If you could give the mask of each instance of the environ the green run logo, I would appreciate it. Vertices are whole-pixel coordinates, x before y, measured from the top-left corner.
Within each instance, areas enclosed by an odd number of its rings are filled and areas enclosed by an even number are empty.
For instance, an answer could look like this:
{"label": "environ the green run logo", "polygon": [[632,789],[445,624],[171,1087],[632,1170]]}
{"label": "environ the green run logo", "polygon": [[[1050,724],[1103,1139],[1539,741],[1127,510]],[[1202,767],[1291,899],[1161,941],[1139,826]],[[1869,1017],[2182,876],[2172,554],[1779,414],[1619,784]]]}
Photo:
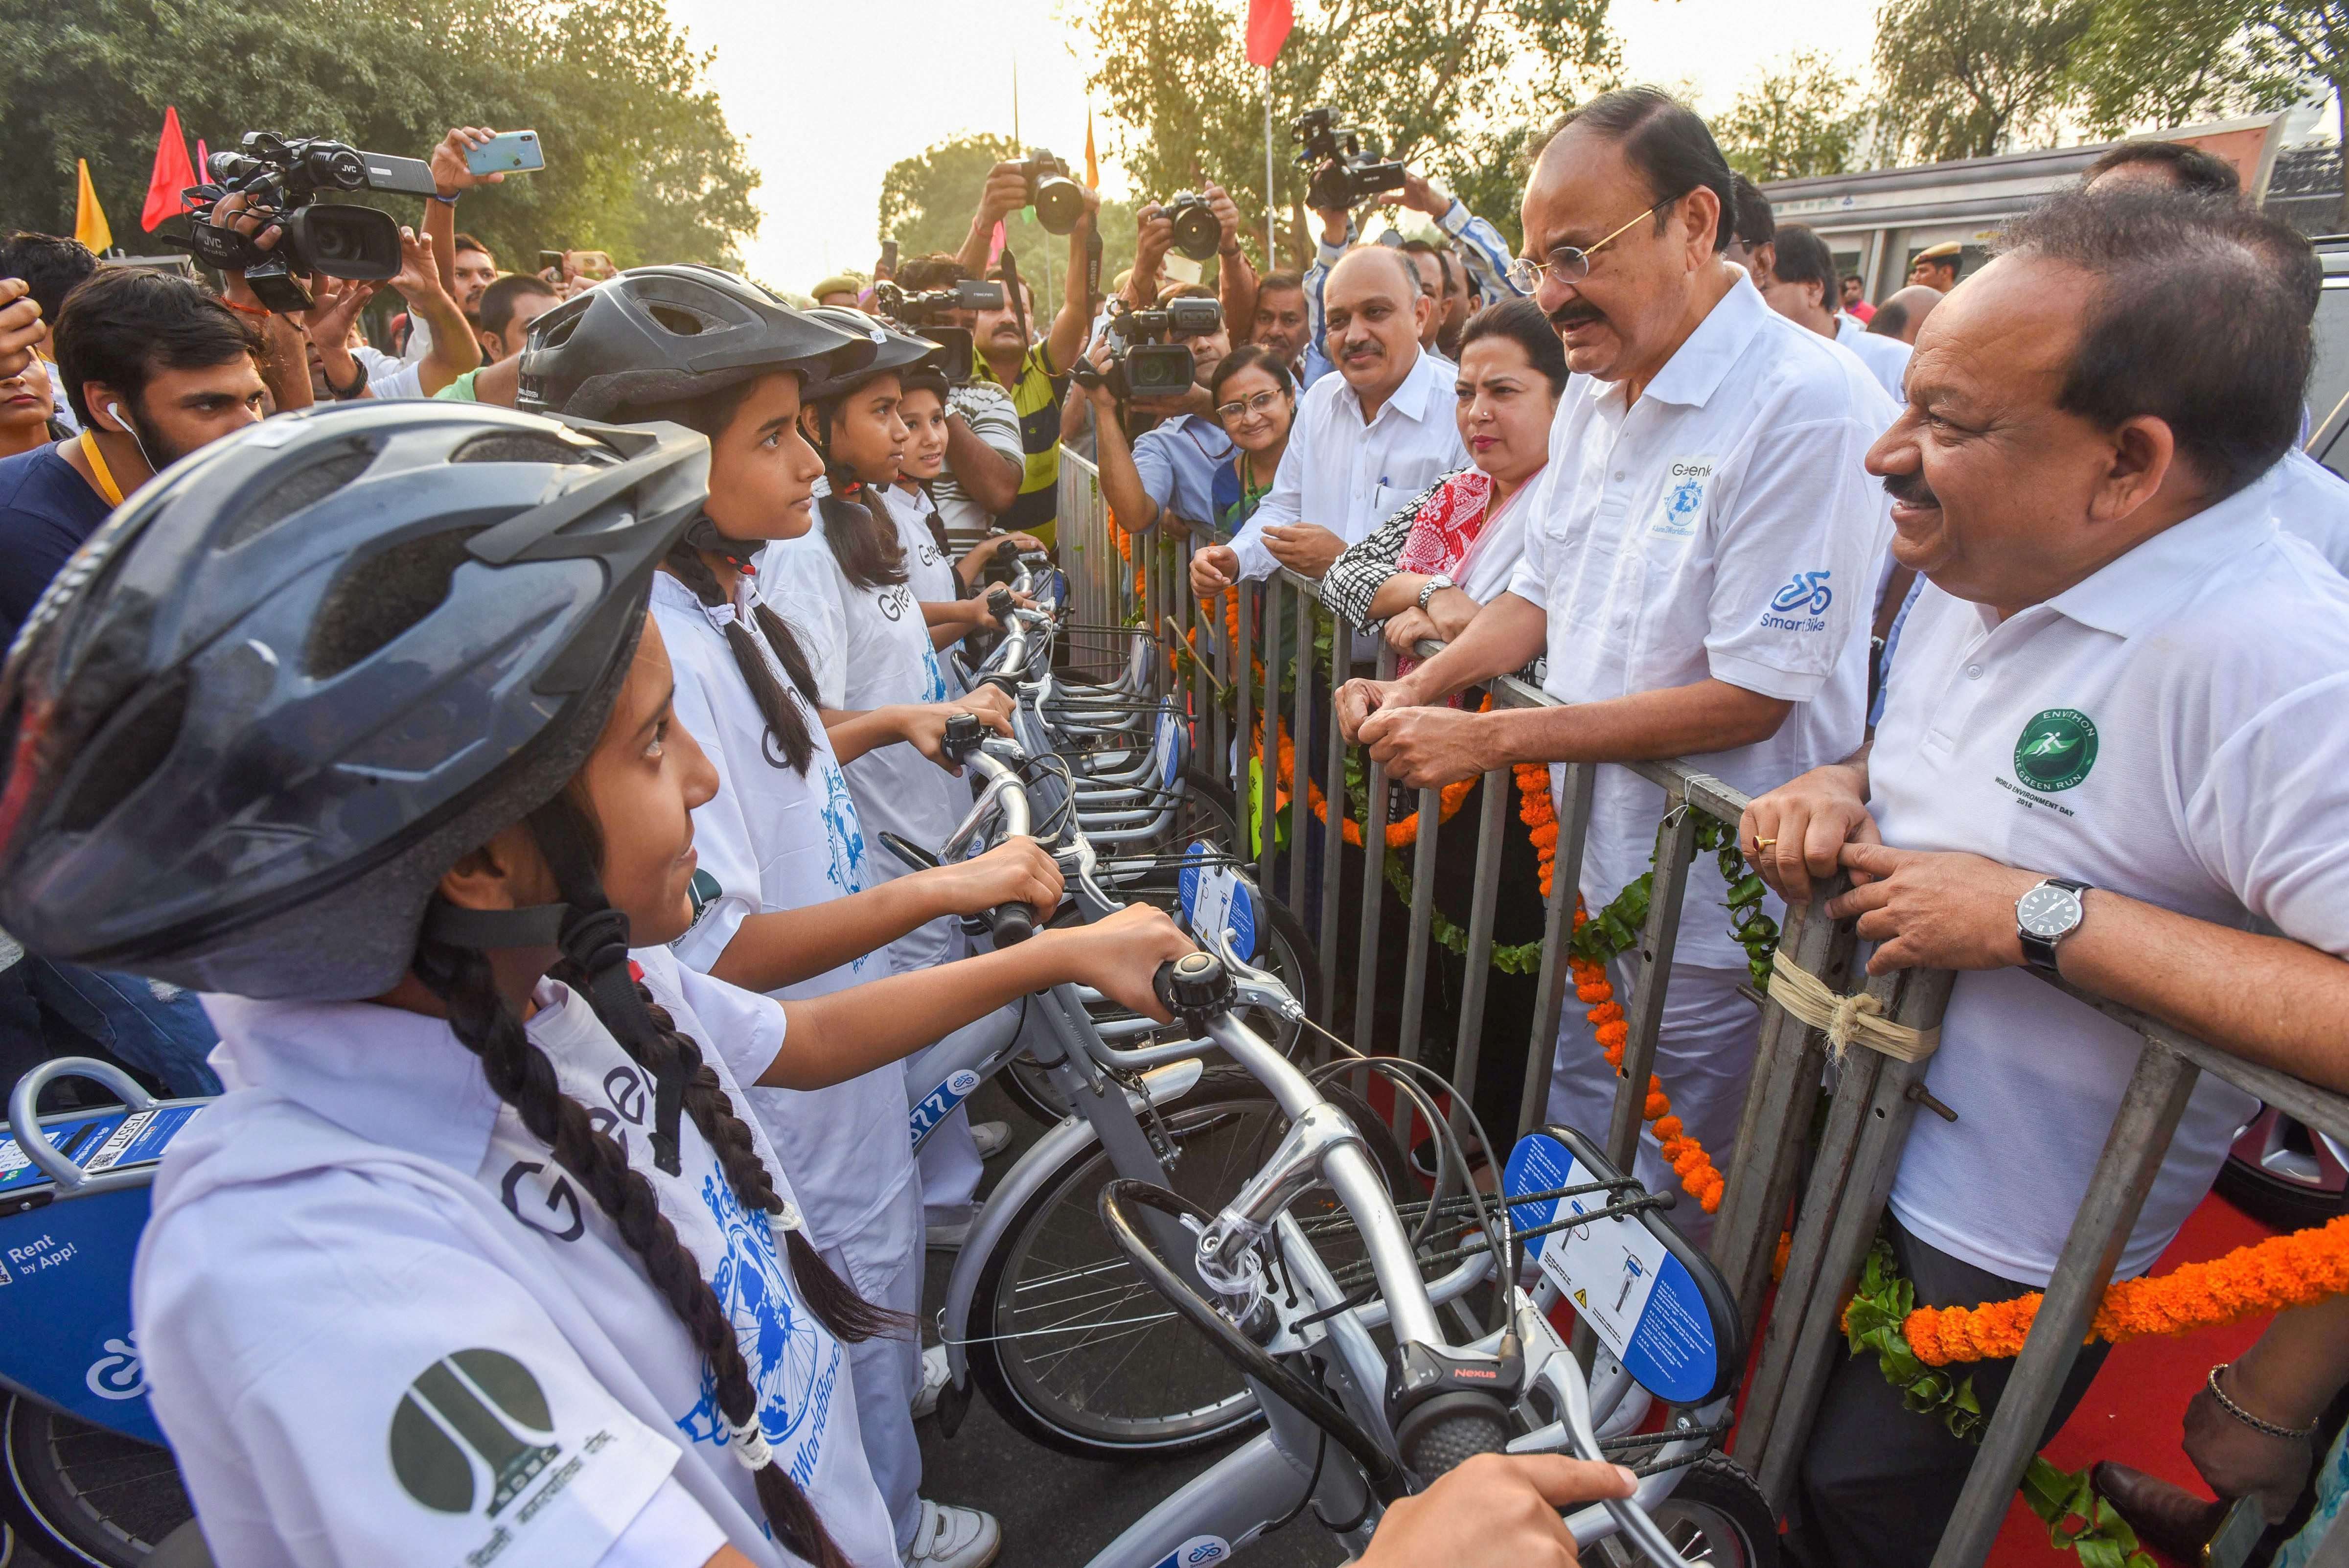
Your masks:
{"label": "environ the green run logo", "polygon": [[2072,788],[2086,779],[2097,756],[2098,738],[2095,723],[2085,713],[2069,708],[2040,711],[2025,724],[2016,742],[2013,762],[2021,783],[2038,792],[2054,793]]}

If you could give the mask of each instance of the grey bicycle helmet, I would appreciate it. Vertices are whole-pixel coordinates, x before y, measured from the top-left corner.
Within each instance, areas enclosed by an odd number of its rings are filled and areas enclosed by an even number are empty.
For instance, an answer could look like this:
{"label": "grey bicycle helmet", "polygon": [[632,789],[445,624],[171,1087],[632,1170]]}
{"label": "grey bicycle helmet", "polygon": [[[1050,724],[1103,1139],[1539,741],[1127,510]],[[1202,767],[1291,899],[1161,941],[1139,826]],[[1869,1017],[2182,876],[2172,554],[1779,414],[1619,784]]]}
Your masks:
{"label": "grey bicycle helmet", "polygon": [[796,311],[754,283],[721,270],[696,265],[667,265],[633,269],[547,312],[534,323],[519,366],[518,408],[602,421],[625,409],[650,407],[694,399],[775,370],[799,369],[811,379],[834,376],[872,361],[874,345],[865,333],[843,331],[814,312]]}
{"label": "grey bicycle helmet", "polygon": [[942,346],[855,308],[844,306],[822,306],[804,313],[810,317],[845,334],[861,338],[874,347],[872,356],[863,363],[834,368],[828,374],[811,378],[801,389],[803,402],[831,397],[854,389],[874,376],[922,365],[936,365],[945,352]]}
{"label": "grey bicycle helmet", "polygon": [[592,751],[634,655],[654,568],[706,495],[707,441],[675,426],[602,427],[466,402],[361,402],[265,421],[180,462],[119,508],[46,592],[0,673],[0,922],[33,952],[193,987],[264,997],[348,1000],[380,994],[407,971],[436,881],[459,857],[553,798]]}

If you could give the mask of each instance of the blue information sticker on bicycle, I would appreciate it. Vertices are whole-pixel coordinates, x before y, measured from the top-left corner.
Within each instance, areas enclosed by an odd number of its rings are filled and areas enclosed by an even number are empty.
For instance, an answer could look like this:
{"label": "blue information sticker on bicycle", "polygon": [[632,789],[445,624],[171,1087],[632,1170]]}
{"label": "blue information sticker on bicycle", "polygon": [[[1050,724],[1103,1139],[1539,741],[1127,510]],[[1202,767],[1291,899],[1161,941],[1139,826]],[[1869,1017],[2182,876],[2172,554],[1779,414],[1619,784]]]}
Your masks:
{"label": "blue information sticker on bicycle", "polygon": [[1206,945],[1209,933],[1231,932],[1233,950],[1251,963],[1259,957],[1258,938],[1265,923],[1258,918],[1257,900],[1260,895],[1247,877],[1226,860],[1227,852],[1212,850],[1203,843],[1191,845],[1179,879],[1180,899],[1184,923],[1194,937]]}
{"label": "blue information sticker on bicycle", "polygon": [[[1694,1404],[1714,1396],[1723,1381],[1723,1365],[1714,1328],[1715,1314],[1692,1270],[1665,1238],[1636,1214],[1606,1218],[1526,1240],[1525,1250],[1641,1386],[1668,1403]],[[1605,1210],[1611,1195],[1603,1190],[1515,1201],[1522,1195],[1555,1193],[1611,1178],[1552,1135],[1537,1131],[1520,1139],[1504,1173],[1513,1227],[1522,1231]]]}
{"label": "blue information sticker on bicycle", "polygon": [[1170,706],[1162,710],[1156,731],[1154,749],[1161,760],[1161,788],[1170,792],[1174,789],[1182,769],[1183,762],[1179,721]]}

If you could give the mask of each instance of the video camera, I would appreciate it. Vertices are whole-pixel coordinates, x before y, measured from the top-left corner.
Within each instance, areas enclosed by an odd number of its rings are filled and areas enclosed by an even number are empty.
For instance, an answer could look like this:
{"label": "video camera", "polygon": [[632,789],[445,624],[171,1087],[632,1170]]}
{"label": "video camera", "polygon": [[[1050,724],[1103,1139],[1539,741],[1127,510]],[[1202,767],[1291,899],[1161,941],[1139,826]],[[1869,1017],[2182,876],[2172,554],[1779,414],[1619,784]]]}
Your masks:
{"label": "video camera", "polygon": [[1073,181],[1069,164],[1044,149],[1030,149],[1029,157],[1014,165],[1028,181],[1028,204],[1035,210],[1038,223],[1049,233],[1063,236],[1072,232],[1085,213],[1085,191]]}
{"label": "video camera", "polygon": [[1112,301],[1108,327],[1110,363],[1105,370],[1096,369],[1088,359],[1081,358],[1070,372],[1073,380],[1089,389],[1107,383],[1120,403],[1136,397],[1178,396],[1188,391],[1195,382],[1197,364],[1188,345],[1169,339],[1215,333],[1224,323],[1218,301],[1178,296],[1161,308],[1136,310]]}
{"label": "video camera", "polygon": [[1404,183],[1405,164],[1381,161],[1381,151],[1374,137],[1364,149],[1365,133],[1359,128],[1337,124],[1337,111],[1326,105],[1309,109],[1292,124],[1292,139],[1301,146],[1295,162],[1314,173],[1307,196],[1308,206],[1319,210],[1350,209],[1385,192],[1400,188]]}
{"label": "video camera", "polygon": [[973,367],[974,342],[971,331],[954,321],[955,312],[1002,309],[1006,296],[1000,283],[962,279],[952,287],[909,294],[894,281],[885,279],[874,285],[874,302],[880,315],[893,319],[943,348],[942,366],[951,385],[961,386],[970,381]]}
{"label": "video camera", "polygon": [[[200,204],[191,211],[191,232],[183,243],[198,259],[217,269],[242,272],[261,303],[278,314],[308,310],[314,301],[300,279],[315,274],[347,279],[381,281],[396,276],[402,267],[399,225],[389,214],[371,207],[321,202],[320,192],[368,190],[429,198],[438,192],[429,166],[424,161],[359,151],[345,143],[323,139],[289,139],[266,131],[245,132],[236,151],[213,152],[208,161],[209,182],[191,190]],[[220,200],[238,192],[250,196],[253,208],[273,214],[280,234],[275,245],[264,248],[234,229],[209,222]]]}

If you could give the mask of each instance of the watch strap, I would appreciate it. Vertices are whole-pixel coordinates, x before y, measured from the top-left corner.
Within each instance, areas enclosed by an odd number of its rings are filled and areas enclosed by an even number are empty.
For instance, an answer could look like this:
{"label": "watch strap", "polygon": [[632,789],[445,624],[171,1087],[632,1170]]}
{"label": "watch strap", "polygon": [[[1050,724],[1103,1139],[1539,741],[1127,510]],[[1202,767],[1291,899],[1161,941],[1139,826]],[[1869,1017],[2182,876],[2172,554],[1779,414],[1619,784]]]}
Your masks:
{"label": "watch strap", "polygon": [[[2057,947],[2077,926],[2051,939],[2039,936],[2023,928],[2018,919],[2017,929],[2020,946],[2027,965],[2053,973],[2058,973]],[[2076,900],[2094,886],[2075,879],[2049,875],[2037,885],[2061,888],[2073,893]]]}

